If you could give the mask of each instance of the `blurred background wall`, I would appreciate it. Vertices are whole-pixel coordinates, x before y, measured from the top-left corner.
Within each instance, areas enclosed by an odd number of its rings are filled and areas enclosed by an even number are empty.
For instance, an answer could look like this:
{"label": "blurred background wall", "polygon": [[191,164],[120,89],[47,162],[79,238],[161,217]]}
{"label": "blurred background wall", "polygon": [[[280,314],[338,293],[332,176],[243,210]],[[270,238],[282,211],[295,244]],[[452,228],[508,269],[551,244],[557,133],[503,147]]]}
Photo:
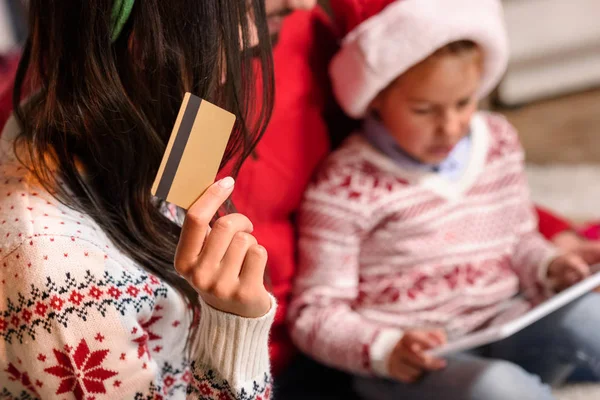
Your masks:
{"label": "blurred background wall", "polygon": [[[527,152],[528,170],[534,200],[578,221],[600,218],[600,122],[600,0],[503,0],[511,50],[511,60],[507,74],[492,97],[485,102],[486,106],[505,114],[518,129]],[[14,64],[14,54],[25,37],[24,0],[0,0],[0,91],[5,90],[11,79],[8,74]],[[322,5],[328,10],[327,0],[321,0]]]}

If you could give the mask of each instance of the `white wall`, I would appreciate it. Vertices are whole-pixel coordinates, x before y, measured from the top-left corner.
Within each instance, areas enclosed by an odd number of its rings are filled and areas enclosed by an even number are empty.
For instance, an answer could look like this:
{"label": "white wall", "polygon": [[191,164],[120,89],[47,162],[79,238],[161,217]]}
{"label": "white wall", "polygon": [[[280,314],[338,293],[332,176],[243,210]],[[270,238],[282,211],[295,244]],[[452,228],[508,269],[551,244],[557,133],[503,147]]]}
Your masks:
{"label": "white wall", "polygon": [[498,93],[500,100],[507,104],[518,104],[541,98],[567,93],[600,85],[600,0],[503,0],[511,49],[511,59],[507,75],[501,84]]}
{"label": "white wall", "polygon": [[15,44],[15,40],[10,20],[10,16],[8,8],[7,0],[0,0],[0,54],[4,53],[9,50],[13,48]]}

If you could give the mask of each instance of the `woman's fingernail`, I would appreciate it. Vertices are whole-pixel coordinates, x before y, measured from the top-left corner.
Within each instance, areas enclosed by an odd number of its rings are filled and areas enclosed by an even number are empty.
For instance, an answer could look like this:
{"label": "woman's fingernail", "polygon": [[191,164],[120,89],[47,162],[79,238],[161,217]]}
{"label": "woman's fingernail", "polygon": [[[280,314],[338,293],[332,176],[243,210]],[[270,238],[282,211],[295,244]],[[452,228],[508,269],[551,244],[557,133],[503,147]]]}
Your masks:
{"label": "woman's fingernail", "polygon": [[219,186],[224,189],[229,189],[233,187],[235,183],[234,179],[231,177],[228,177],[221,179],[218,183]]}

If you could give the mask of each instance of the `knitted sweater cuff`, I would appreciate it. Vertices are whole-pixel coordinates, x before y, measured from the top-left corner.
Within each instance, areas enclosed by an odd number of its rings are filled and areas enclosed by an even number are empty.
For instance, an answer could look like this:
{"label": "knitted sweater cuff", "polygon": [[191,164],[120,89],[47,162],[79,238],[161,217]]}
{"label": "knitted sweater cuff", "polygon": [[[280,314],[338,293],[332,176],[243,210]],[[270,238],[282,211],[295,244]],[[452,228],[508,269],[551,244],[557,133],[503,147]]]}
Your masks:
{"label": "knitted sweater cuff", "polygon": [[269,361],[268,344],[269,332],[275,316],[276,308],[276,301],[272,296],[272,306],[269,312],[262,317],[253,319],[241,317],[216,310],[201,300],[201,317],[199,323],[196,360],[196,364],[206,366],[215,371],[234,388],[244,387],[246,383],[259,379],[269,373]]}
{"label": "knitted sweater cuff", "polygon": [[403,336],[402,330],[389,328],[380,331],[377,337],[370,347],[371,368],[374,374],[383,377],[390,377],[388,367],[389,363],[389,359],[393,350]]}

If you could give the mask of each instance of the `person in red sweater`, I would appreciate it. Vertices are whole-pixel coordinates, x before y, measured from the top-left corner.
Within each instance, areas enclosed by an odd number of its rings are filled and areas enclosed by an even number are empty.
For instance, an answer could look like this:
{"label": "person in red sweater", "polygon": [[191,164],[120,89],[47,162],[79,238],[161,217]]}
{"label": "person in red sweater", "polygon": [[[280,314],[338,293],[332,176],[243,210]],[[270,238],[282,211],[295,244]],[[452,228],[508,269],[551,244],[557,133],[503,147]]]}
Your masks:
{"label": "person in red sweater", "polygon": [[[276,41],[274,52],[276,99],[272,117],[267,129],[252,156],[245,161],[236,179],[236,190],[233,195],[233,205],[253,221],[254,234],[269,253],[266,279],[278,303],[277,315],[271,331],[270,350],[274,380],[274,397],[284,399],[352,399],[347,376],[317,364],[299,355],[289,337],[286,319],[296,267],[296,232],[295,217],[305,189],[318,165],[329,154],[331,146],[327,121],[330,117],[336,119],[336,108],[332,98],[327,69],[331,57],[337,49],[337,37],[330,19],[321,7],[315,6],[310,9],[278,14],[286,18],[275,20],[271,25]],[[313,6],[299,0],[286,2],[288,12],[299,6]],[[271,0],[266,0],[268,14]]]}
{"label": "person in red sweater", "polygon": [[19,58],[18,53],[5,56],[0,56],[0,131],[1,131],[9,117],[12,109],[12,92],[14,85],[14,80]]}
{"label": "person in red sweater", "polygon": [[[268,276],[272,291],[278,301],[277,322],[272,330],[271,349],[274,371],[280,372],[293,356],[293,348],[282,323],[285,319],[291,282],[295,269],[294,247],[295,243],[295,232],[292,217],[300,201],[305,186],[311,177],[314,169],[329,151],[327,130],[322,114],[326,104],[326,65],[310,65],[311,57],[330,51],[322,42],[317,43],[318,30],[323,30],[322,37],[332,37],[325,12],[318,8],[313,10],[298,10],[286,17],[280,31],[281,22],[269,24],[275,29],[272,33],[278,37],[274,51],[276,91],[276,102],[272,118],[252,157],[246,161],[238,174],[233,202],[237,209],[250,216],[255,224],[255,234],[261,237],[269,251]],[[290,2],[287,7],[306,6],[302,1]],[[307,8],[312,8],[315,2],[309,2]]]}

